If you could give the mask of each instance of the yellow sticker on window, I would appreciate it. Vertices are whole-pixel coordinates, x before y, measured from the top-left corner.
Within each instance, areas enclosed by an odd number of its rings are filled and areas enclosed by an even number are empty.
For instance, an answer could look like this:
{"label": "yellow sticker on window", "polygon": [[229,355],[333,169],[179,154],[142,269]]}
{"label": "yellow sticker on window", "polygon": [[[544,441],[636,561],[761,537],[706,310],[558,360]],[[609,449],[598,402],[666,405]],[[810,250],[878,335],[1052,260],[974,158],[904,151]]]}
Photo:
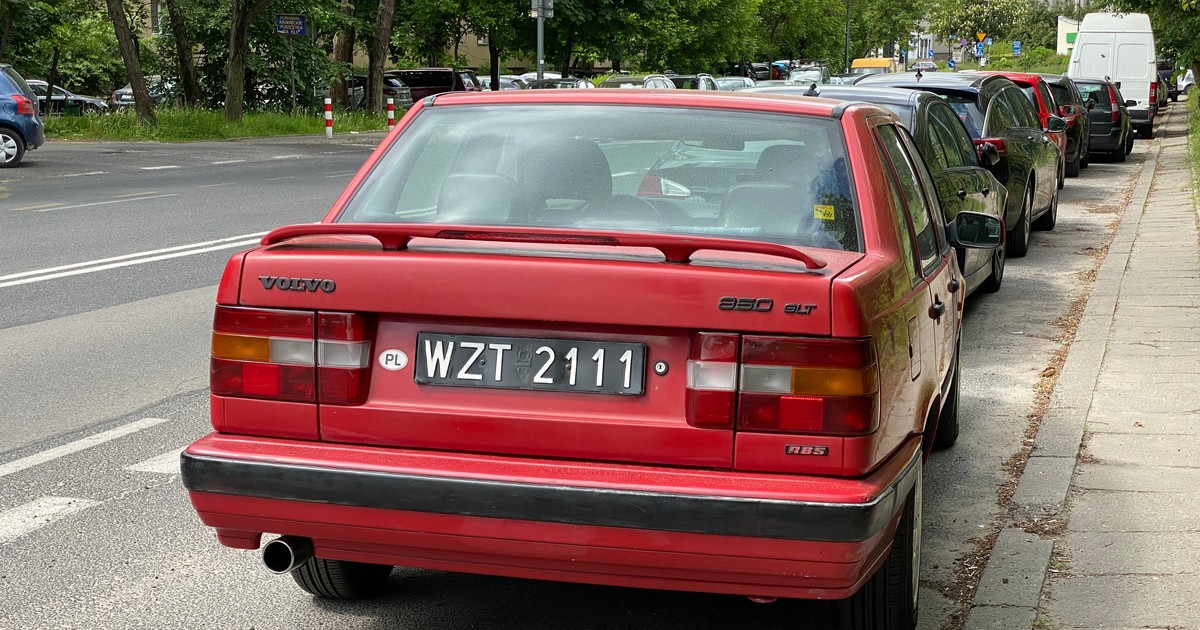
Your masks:
{"label": "yellow sticker on window", "polygon": [[835,208],[831,205],[824,205],[814,204],[813,208],[814,210],[814,217],[823,220],[835,220]]}

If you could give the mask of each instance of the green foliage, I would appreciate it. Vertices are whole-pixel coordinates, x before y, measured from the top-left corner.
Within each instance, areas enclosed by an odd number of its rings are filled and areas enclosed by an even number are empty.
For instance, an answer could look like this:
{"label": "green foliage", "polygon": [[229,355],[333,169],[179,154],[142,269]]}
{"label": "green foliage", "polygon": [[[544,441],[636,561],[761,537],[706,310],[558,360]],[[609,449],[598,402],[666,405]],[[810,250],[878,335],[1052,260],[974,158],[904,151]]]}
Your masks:
{"label": "green foliage", "polygon": [[1176,60],[1180,65],[1200,70],[1200,37],[1196,37],[1200,30],[1200,5],[1190,0],[1113,0],[1117,10],[1146,13],[1150,16],[1154,32],[1157,51],[1160,57]]}
{"label": "green foliage", "polygon": [[[1046,48],[1038,47],[1031,49],[1024,49],[1022,55],[1014,58],[1010,55],[993,55],[988,58],[988,64],[985,69],[994,70],[1009,70],[1025,72],[1055,74],[1062,74],[1066,72],[1070,56],[1059,55],[1053,50]],[[994,50],[1011,50],[1011,42],[995,42]]]}
{"label": "green foliage", "polygon": [[[196,109],[159,109],[157,113],[158,125],[152,125],[141,122],[133,111],[123,111],[105,115],[68,117],[56,116],[46,118],[46,135],[53,140],[100,140],[173,142],[229,139],[291,135],[324,135],[324,115],[294,116],[270,112],[246,114],[239,123],[226,123],[222,112]],[[383,131],[387,130],[385,114],[373,115],[356,112],[339,114],[335,119],[335,131],[339,133],[354,131]]]}
{"label": "green foliage", "polygon": [[929,27],[932,32],[948,39],[966,38],[973,41],[976,33],[983,32],[997,40],[1021,40],[1026,48],[1046,47],[1051,49],[1056,45],[1058,16],[1079,17],[1080,10],[1075,3],[1060,1],[1046,5],[1040,0],[937,0],[929,12]]}
{"label": "green foliage", "polygon": [[7,40],[8,49],[0,50],[0,61],[13,64],[26,78],[49,79],[54,48],[59,48],[59,83],[68,89],[79,93],[108,94],[114,86],[123,84],[124,65],[121,61],[112,25],[102,4],[88,0],[58,0],[51,2],[35,0],[30,2],[0,2],[0,22],[11,16],[12,24]]}
{"label": "green foliage", "polygon": [[1194,188],[1196,197],[1200,200],[1200,134],[1192,133],[1200,128],[1200,90],[1193,89],[1190,94],[1185,104],[1189,122],[1188,143],[1191,159]]}

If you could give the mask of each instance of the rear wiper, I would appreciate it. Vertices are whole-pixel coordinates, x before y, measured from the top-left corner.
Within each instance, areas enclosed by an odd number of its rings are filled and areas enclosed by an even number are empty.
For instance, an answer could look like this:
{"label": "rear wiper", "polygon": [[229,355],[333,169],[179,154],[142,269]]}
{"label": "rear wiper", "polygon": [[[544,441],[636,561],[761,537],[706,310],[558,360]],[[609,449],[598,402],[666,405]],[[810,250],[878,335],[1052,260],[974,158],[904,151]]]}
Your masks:
{"label": "rear wiper", "polygon": [[511,228],[453,225],[374,223],[320,223],[284,226],[271,231],[260,241],[263,246],[273,245],[295,237],[321,235],[365,235],[378,240],[385,250],[404,250],[413,238],[506,242],[650,248],[659,250],[669,263],[688,263],[697,251],[706,250],[763,254],[800,261],[809,269],[820,269],[826,266],[825,262],[793,247],[772,243],[724,238],[669,234],[631,233],[588,229],[527,227]]}

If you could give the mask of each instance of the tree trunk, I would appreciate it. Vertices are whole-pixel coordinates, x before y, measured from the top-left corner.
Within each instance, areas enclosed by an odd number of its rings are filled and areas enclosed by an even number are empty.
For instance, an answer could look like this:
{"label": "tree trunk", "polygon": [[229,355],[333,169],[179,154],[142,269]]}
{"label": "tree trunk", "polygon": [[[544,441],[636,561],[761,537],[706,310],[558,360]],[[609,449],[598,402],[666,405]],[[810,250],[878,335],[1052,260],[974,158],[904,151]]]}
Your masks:
{"label": "tree trunk", "polygon": [[[341,5],[340,9],[344,18],[334,38],[334,60],[349,67],[353,62],[353,54],[356,37],[356,32],[352,20],[355,13],[354,1],[344,0]],[[331,97],[336,104],[345,107],[359,104],[350,102],[350,95],[349,84],[347,80],[348,69],[340,73],[331,86]]]}
{"label": "tree trunk", "polygon": [[126,69],[135,101],[135,109],[140,120],[152,124],[157,124],[151,100],[141,68],[138,50],[124,10],[122,0],[106,0],[106,4],[110,17],[113,22],[115,33]]}
{"label": "tree trunk", "polygon": [[572,24],[565,25],[570,29],[566,41],[564,55],[564,63],[561,76],[565,78],[570,75],[570,66],[573,49],[573,45],[575,36],[575,31]]}
{"label": "tree trunk", "polygon": [[383,68],[387,59],[392,31],[395,5],[395,0],[380,0],[376,20],[374,36],[369,54],[369,64],[367,80],[367,88],[365,110],[370,113],[376,113],[382,109],[383,99],[382,80]]}
{"label": "tree trunk", "polygon": [[[229,48],[227,67],[227,77],[224,114],[227,122],[239,122],[243,116],[245,93],[246,57],[248,53],[248,40],[249,30],[254,20],[269,4],[271,0],[232,0]],[[111,3],[118,0],[106,0]]]}
{"label": "tree trunk", "polygon": [[11,28],[14,20],[15,4],[4,2],[0,4],[4,8],[3,26],[0,32],[0,62],[4,62],[5,58],[4,53],[7,47],[7,43],[11,32]]}
{"label": "tree trunk", "polygon": [[493,28],[487,31],[490,72],[492,91],[500,91],[499,69],[500,61],[500,51],[496,43],[495,34],[495,29]]}
{"label": "tree trunk", "polygon": [[[59,80],[59,73],[58,68],[61,55],[61,46],[55,45],[52,50],[52,57],[51,66],[47,78],[47,94],[46,111],[42,113],[49,113],[54,111],[54,104],[53,100],[54,88]],[[66,103],[65,98],[61,108],[65,112]]]}
{"label": "tree trunk", "polygon": [[165,0],[171,28],[174,39],[181,82],[182,82],[184,106],[198,106],[200,99],[200,92],[193,57],[193,49],[187,31],[183,14],[178,5],[179,0]]}

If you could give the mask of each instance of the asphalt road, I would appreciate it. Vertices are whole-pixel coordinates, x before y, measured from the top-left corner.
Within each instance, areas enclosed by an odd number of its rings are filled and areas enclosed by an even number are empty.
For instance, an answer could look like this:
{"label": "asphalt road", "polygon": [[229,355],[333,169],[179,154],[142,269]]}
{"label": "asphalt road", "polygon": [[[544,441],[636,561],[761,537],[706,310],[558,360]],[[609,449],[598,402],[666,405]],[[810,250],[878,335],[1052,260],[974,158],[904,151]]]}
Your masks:
{"label": "asphalt road", "polygon": [[[49,143],[15,170],[0,171],[0,394],[0,628],[404,628],[438,630],[469,628],[829,628],[826,606],[800,603],[754,604],[743,598],[570,585],[402,569],[394,572],[388,595],[365,603],[332,603],[313,599],[296,588],[289,577],[268,575],[255,554],[222,548],[195,516],[178,481],[178,450],[207,431],[207,355],[213,297],[225,259],[275,225],[318,220],[371,150],[377,136],[337,140],[286,140],[178,145]],[[1082,292],[1145,150],[1141,141],[1127,164],[1095,163],[1064,190],[1056,230],[1035,233],[1029,257],[1010,261],[1001,293],[969,298],[963,351],[962,434],[956,447],[934,454],[926,468],[921,628],[953,627],[966,578],[979,572],[975,551],[999,526],[998,492],[1010,480],[1004,465],[1021,447],[1043,373],[1062,349],[1063,319]]]}

